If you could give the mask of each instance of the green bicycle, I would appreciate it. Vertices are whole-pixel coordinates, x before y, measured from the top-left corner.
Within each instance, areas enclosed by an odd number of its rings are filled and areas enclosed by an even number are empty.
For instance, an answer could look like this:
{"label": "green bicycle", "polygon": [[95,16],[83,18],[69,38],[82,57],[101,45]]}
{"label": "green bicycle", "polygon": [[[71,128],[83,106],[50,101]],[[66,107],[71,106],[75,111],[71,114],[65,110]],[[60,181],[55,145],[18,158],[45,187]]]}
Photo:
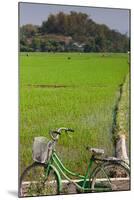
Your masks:
{"label": "green bicycle", "polygon": [[[63,194],[63,186],[66,182],[63,177],[70,183],[74,184],[74,185],[78,192],[98,192],[111,191],[130,190],[130,173],[129,166],[125,162],[114,157],[103,158],[101,157],[104,153],[103,149],[90,148],[86,148],[91,151],[92,155],[88,164],[88,167],[84,176],[77,173],[72,172],[65,167],[56,153],[55,147],[60,135],[64,132],[67,133],[75,131],[71,129],[62,127],[54,131],[49,131],[53,141],[49,141],[46,137],[39,137],[35,138],[33,146],[33,155],[34,163],[26,168],[22,174],[20,178],[19,189],[19,197],[31,196],[54,195],[59,194]],[[94,163],[96,166],[92,171],[91,168]],[[75,177],[75,180],[71,177]],[[76,191],[73,192],[76,193]]]}

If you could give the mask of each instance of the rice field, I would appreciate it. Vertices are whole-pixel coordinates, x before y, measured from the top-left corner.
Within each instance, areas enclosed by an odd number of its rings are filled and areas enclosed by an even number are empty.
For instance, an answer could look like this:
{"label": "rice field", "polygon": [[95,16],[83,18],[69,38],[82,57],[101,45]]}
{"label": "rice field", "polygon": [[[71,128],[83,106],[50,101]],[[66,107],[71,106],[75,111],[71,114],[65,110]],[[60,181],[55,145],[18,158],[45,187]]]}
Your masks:
{"label": "rice field", "polygon": [[29,53],[28,57],[26,53],[21,53],[20,56],[20,166],[22,170],[32,162],[32,144],[34,136],[44,136],[49,137],[49,130],[61,127],[68,127],[76,130],[70,136],[63,134],[60,138],[57,148],[58,153],[61,157],[64,164],[73,171],[77,171],[84,174],[90,154],[88,152],[85,147],[89,146],[93,147],[104,148],[106,155],[114,155],[113,137],[112,133],[113,125],[114,110],[120,91],[119,89],[129,71],[128,58],[128,54],[121,54],[81,53]]}

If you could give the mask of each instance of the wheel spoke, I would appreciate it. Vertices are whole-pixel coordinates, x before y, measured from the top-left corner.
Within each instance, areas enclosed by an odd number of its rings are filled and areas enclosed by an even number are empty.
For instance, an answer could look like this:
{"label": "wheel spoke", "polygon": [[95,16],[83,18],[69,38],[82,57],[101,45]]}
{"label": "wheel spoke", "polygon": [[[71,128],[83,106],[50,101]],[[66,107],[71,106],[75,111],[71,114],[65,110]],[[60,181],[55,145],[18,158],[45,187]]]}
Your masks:
{"label": "wheel spoke", "polygon": [[35,196],[50,195],[57,194],[58,192],[58,186],[57,177],[54,171],[51,168],[49,175],[46,180],[45,172],[46,174],[46,169],[43,164],[40,164],[27,168],[27,170],[25,170],[21,178],[20,185],[20,196]]}
{"label": "wheel spoke", "polygon": [[129,190],[130,186],[129,172],[128,171],[125,167],[118,163],[113,163],[115,164],[105,164],[104,167],[98,169],[97,168],[92,181],[91,188],[94,190],[91,190],[95,192],[112,191],[116,191]]}

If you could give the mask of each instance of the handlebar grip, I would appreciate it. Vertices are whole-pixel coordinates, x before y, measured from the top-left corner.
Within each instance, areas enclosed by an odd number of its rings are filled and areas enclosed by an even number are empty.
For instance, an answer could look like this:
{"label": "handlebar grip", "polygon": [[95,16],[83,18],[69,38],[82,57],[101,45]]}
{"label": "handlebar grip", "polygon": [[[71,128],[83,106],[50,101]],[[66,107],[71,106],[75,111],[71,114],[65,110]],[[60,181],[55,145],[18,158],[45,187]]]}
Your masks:
{"label": "handlebar grip", "polygon": [[60,135],[61,133],[57,131],[52,131],[52,132]]}
{"label": "handlebar grip", "polygon": [[70,128],[69,127],[67,131],[74,132],[74,130]]}
{"label": "handlebar grip", "polygon": [[57,131],[51,130],[50,133],[51,134],[55,133],[60,135],[61,133]]}

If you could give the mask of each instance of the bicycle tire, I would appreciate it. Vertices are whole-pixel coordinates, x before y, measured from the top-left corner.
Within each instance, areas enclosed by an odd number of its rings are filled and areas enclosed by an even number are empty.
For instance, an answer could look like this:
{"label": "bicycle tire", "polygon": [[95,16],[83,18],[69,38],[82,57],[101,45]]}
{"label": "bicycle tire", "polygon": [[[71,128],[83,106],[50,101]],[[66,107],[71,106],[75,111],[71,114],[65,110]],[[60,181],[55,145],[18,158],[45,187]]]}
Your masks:
{"label": "bicycle tire", "polygon": [[25,169],[20,178],[19,191],[19,197],[24,197],[41,196],[55,195],[59,194],[59,185],[58,178],[55,172],[52,168],[50,169],[48,177],[46,179],[45,175],[47,168],[44,164],[38,163],[37,164],[36,162],[32,164]]}
{"label": "bicycle tire", "polygon": [[92,192],[96,192],[119,191],[125,191],[130,190],[130,174],[129,170],[126,166],[121,163],[117,162],[118,163],[111,162],[107,162],[109,163],[105,163],[96,168],[91,179],[91,187],[90,187]]}

